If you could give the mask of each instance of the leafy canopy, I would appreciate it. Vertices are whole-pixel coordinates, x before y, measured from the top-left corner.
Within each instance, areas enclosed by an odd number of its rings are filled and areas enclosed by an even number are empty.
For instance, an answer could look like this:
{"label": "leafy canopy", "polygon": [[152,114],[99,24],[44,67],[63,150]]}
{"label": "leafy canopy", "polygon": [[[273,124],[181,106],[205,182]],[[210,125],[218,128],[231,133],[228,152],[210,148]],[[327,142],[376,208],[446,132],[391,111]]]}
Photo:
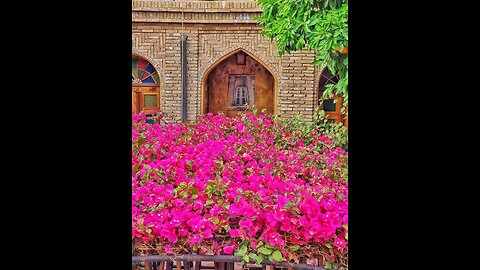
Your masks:
{"label": "leafy canopy", "polygon": [[322,69],[326,67],[335,75],[340,79],[336,84],[327,85],[323,98],[330,98],[335,95],[340,95],[344,97],[344,103],[348,104],[348,55],[344,51],[344,47],[348,47],[348,0],[257,0],[263,9],[262,15],[256,19],[263,27],[263,34],[271,39],[275,39],[277,44],[279,55],[306,48],[317,53],[314,63]]}

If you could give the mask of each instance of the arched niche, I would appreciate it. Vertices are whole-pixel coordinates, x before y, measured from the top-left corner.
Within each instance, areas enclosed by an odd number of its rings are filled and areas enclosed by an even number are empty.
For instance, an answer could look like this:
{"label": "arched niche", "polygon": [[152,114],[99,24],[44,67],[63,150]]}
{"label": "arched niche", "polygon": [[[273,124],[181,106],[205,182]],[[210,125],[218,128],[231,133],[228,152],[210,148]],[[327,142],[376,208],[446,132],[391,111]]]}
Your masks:
{"label": "arched niche", "polygon": [[332,72],[325,66],[319,76],[318,87],[318,98],[319,96],[318,104],[326,113],[327,121],[338,123],[342,122],[344,125],[348,126],[348,121],[343,115],[341,110],[343,103],[343,98],[340,96],[336,96],[330,99],[324,99],[323,94],[328,84],[336,84],[339,80],[337,76],[332,74]]}
{"label": "arched niche", "polygon": [[160,109],[160,95],[161,91],[160,84],[160,77],[158,72],[154,65],[144,58],[137,55],[132,55],[132,109],[134,113],[138,113],[144,110],[147,115],[152,113],[154,111]]}
{"label": "arched niche", "polygon": [[278,80],[272,72],[270,68],[254,55],[243,49],[237,49],[222,57],[210,66],[205,72],[202,78],[202,101],[201,114],[211,113],[215,114],[219,113],[223,113],[228,116],[233,117],[238,115],[246,111],[250,111],[254,106],[259,114],[276,114],[276,95],[278,84]]}

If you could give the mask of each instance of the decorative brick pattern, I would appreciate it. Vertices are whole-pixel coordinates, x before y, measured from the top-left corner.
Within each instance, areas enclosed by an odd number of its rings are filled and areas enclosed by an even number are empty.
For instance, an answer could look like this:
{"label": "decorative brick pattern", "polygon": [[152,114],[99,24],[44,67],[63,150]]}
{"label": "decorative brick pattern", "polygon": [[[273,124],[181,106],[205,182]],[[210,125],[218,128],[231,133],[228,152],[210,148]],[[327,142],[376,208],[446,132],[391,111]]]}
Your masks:
{"label": "decorative brick pattern", "polygon": [[135,22],[156,22],[169,23],[174,22],[195,23],[255,23],[254,18],[259,14],[254,12],[243,12],[221,13],[214,13],[211,11],[205,11],[204,13],[192,12],[185,12],[151,11],[132,11],[132,20]]}
{"label": "decorative brick pattern", "polygon": [[161,109],[176,120],[181,120],[181,107],[182,101],[181,78],[181,67],[180,58],[181,54],[180,47],[180,33],[171,32],[166,34],[166,49],[168,52],[165,56],[165,68],[164,70],[166,83],[165,84],[165,89],[162,90],[161,105]]}
{"label": "decorative brick pattern", "polygon": [[198,60],[199,56],[198,49],[198,34],[197,30],[193,29],[187,34],[187,96],[187,119],[191,120],[196,118],[200,113],[200,107],[201,97],[199,88],[198,73]]}
{"label": "decorative brick pattern", "polygon": [[132,0],[132,11],[157,11],[180,12],[228,12],[241,12],[247,9],[257,12],[261,12],[261,8],[259,6],[254,0],[216,1],[202,1],[180,0],[144,0],[138,1]]}
{"label": "decorative brick pattern", "polygon": [[161,69],[163,69],[165,53],[165,34],[160,32],[156,32],[152,29],[142,29],[139,31],[132,31],[132,50],[156,60],[160,65]]}
{"label": "decorative brick pattern", "polygon": [[261,28],[256,31],[247,30],[241,31],[242,30],[235,31],[227,28],[222,31],[201,31],[199,34],[199,65],[201,70],[212,64],[219,58],[238,48],[242,48],[254,54],[266,63],[271,63],[270,67],[278,73],[280,65],[279,66],[280,58],[278,55],[277,50],[274,44],[260,34]]}
{"label": "decorative brick pattern", "polygon": [[160,75],[161,83],[161,108],[175,119],[180,121],[182,109],[180,38],[181,32],[187,36],[187,119],[192,120],[201,114],[202,80],[206,71],[218,64],[220,59],[241,48],[264,64],[278,81],[276,108],[277,113],[290,117],[297,114],[303,114],[307,120],[310,120],[316,105],[319,72],[311,63],[314,59],[314,53],[305,51],[293,52],[280,57],[274,43],[261,34],[261,27],[252,18],[261,14],[261,9],[253,0],[235,1],[153,1],[132,1],[132,53],[145,58],[153,64]]}
{"label": "decorative brick pattern", "polygon": [[278,100],[278,113],[288,116],[293,116],[296,114],[301,114],[305,116],[305,119],[310,120],[313,114],[314,104],[314,74],[315,70],[314,65],[310,64],[314,61],[315,56],[313,52],[298,51],[300,52],[291,52],[291,54],[284,58],[282,62],[282,86],[280,88]]}

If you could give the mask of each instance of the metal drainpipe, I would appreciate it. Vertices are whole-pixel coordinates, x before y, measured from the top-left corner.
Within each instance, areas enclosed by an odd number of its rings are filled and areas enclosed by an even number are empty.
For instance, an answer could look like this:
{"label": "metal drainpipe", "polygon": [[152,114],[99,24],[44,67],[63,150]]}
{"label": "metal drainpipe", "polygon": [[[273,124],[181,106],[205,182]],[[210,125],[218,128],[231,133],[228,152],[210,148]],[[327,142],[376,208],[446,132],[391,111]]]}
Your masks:
{"label": "metal drainpipe", "polygon": [[186,123],[187,115],[187,68],[186,47],[186,36],[182,33],[180,36],[181,58],[181,65],[182,87],[182,122]]}

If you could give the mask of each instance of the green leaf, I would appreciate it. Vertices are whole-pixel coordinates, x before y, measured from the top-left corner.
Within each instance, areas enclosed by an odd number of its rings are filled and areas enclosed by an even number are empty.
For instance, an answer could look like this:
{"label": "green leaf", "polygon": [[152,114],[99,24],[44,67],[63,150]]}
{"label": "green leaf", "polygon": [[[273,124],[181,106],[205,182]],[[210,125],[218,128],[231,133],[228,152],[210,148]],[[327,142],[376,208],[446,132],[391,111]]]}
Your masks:
{"label": "green leaf", "polygon": [[184,192],[181,192],[179,197],[183,199],[184,198],[188,197],[188,192],[186,191],[182,191]]}
{"label": "green leaf", "polygon": [[219,223],[219,219],[215,217],[211,218],[210,217],[210,221],[214,224],[218,224]]}
{"label": "green leaf", "polygon": [[324,118],[326,114],[327,113],[323,110],[320,110],[319,112],[319,116],[322,118]]}
{"label": "green leaf", "polygon": [[247,248],[244,244],[240,249],[236,251],[234,255],[237,256],[243,256],[245,255],[247,251]]}
{"label": "green leaf", "polygon": [[273,250],[274,248],[275,250],[275,247],[270,245],[267,243],[265,243],[265,247]]}
{"label": "green leaf", "polygon": [[288,248],[292,251],[296,251],[301,247],[298,245],[292,245],[294,246],[291,246]]}
{"label": "green leaf", "polygon": [[325,246],[329,247],[327,248],[332,248],[333,247],[331,243],[326,243]]}
{"label": "green leaf", "polygon": [[332,268],[332,264],[329,262],[328,261],[325,265],[325,269],[331,269]]}
{"label": "green leaf", "polygon": [[258,254],[256,259],[255,260],[257,264],[260,264],[265,258],[266,257],[262,254]]}
{"label": "green leaf", "polygon": [[243,261],[244,263],[248,263],[249,261],[249,256],[248,255],[244,255],[243,257]]}
{"label": "green leaf", "polygon": [[283,257],[280,251],[276,250],[272,253],[272,257],[275,261],[279,262],[283,261]]}
{"label": "green leaf", "polygon": [[262,253],[263,254],[268,255],[272,253],[272,250],[265,247],[260,247],[259,249],[258,247],[258,252]]}
{"label": "green leaf", "polygon": [[210,187],[215,187],[216,186],[215,182],[210,180],[209,182],[208,180],[207,186]]}
{"label": "green leaf", "polygon": [[188,185],[187,184],[186,182],[182,182],[177,186],[180,188],[184,188]]}

